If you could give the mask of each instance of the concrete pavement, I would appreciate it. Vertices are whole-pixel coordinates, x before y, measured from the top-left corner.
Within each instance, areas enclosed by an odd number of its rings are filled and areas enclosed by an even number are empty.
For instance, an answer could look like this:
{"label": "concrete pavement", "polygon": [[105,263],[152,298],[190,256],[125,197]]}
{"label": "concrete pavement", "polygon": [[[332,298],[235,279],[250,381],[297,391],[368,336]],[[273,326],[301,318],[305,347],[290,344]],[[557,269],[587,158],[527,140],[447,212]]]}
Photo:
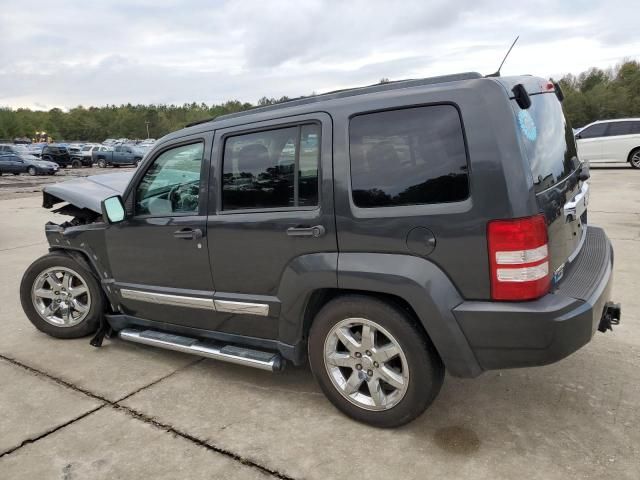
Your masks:
{"label": "concrete pavement", "polygon": [[52,339],[35,330],[21,311],[18,295],[19,280],[28,263],[47,250],[42,225],[52,216],[40,207],[40,196],[0,201],[0,411],[0,478],[262,478],[370,478],[564,479],[640,479],[640,275],[640,172],[625,168],[593,169],[590,222],[604,226],[616,249],[614,297],[623,304],[623,324],[605,335],[597,334],[588,346],[557,364],[538,368],[488,372],[473,381],[447,377],[441,394],[429,410],[414,423],[397,430],[377,430],[352,421],[338,413],[322,395],[306,369],[290,369],[278,375],[118,341],[107,341],[101,350],[90,347],[87,339],[64,341]]}

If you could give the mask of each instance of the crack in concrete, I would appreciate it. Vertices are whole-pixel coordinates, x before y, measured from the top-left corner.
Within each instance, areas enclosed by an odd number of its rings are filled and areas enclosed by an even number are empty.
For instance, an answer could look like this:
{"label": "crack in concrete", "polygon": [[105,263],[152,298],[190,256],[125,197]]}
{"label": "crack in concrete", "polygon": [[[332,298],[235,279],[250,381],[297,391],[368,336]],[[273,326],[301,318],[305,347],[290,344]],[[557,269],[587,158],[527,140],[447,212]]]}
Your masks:
{"label": "crack in concrete", "polygon": [[37,436],[32,438],[28,438],[24,440],[19,444],[4,451],[0,453],[0,458],[11,454],[17,450],[29,444],[34,443],[41,439],[46,437],[92,414],[108,405],[107,403],[102,403],[102,404],[68,421],[50,429]]}
{"label": "crack in concrete", "polygon": [[37,243],[27,244],[14,247],[4,248],[6,249],[0,249],[0,252],[10,251],[18,249],[26,248],[34,246],[42,245],[46,245],[48,243],[46,242],[39,242]]}
{"label": "crack in concrete", "polygon": [[204,360],[204,358],[198,359],[132,392],[117,400],[113,401],[40,370],[30,366],[10,357],[0,354],[0,359],[22,368],[36,375],[45,377],[60,385],[78,392],[97,400],[104,402],[101,405],[69,421],[55,427],[34,438],[25,440],[19,445],[0,453],[0,458],[10,454],[29,444],[33,443],[74,423],[107,406],[125,413],[134,418],[164,431],[180,437],[206,449],[228,457],[246,466],[253,468],[282,480],[295,480],[294,478],[230,451],[210,443],[146,415],[130,407],[119,403],[146,389],[155,385],[177,373]]}

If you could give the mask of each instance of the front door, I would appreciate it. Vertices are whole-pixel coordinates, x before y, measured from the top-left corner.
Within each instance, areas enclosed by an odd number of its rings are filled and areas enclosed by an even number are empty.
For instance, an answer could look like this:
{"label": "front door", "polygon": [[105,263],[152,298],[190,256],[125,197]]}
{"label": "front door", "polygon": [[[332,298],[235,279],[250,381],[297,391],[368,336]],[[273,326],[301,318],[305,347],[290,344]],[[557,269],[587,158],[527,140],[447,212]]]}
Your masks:
{"label": "front door", "polygon": [[270,339],[277,338],[280,303],[278,292],[281,280],[286,271],[300,269],[300,263],[320,252],[338,252],[333,207],[331,122],[329,115],[318,113],[234,127],[215,131],[212,184],[217,188],[211,194],[208,228],[210,258],[216,290],[215,298],[218,330],[222,332]]}
{"label": "front door", "polygon": [[157,151],[144,170],[137,171],[125,196],[127,219],[123,222],[112,225],[106,230],[106,243],[112,275],[121,294],[124,313],[139,318],[200,328],[210,328],[213,308],[213,285],[208,258],[206,224],[207,202],[207,185],[212,133],[184,138]]}

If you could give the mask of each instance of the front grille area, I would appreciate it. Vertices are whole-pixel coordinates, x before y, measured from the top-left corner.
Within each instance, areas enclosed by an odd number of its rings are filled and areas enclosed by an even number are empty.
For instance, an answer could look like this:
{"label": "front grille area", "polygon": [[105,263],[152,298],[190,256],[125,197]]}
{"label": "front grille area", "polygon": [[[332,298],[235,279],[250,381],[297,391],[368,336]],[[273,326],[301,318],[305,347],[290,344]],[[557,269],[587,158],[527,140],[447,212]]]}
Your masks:
{"label": "front grille area", "polygon": [[580,252],[574,261],[565,267],[564,277],[558,286],[558,292],[571,297],[584,300],[589,298],[597,286],[611,261],[612,254],[609,242],[604,231],[601,228],[589,226],[587,229],[585,241]]}

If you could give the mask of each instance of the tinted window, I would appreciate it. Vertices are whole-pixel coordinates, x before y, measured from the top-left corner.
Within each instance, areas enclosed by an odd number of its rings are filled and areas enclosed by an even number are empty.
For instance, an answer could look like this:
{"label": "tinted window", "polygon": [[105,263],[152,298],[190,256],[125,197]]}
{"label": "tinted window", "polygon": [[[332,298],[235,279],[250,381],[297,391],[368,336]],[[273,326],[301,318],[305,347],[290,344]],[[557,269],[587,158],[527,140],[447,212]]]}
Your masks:
{"label": "tinted window", "polygon": [[198,213],[200,186],[200,175],[203,153],[203,143],[199,143],[177,147],[166,151],[157,157],[146,172],[136,190],[136,215],[150,215],[194,214]]}
{"label": "tinted window", "polygon": [[631,122],[631,129],[630,133],[633,134],[640,134],[640,121],[633,121],[635,122]]}
{"label": "tinted window", "polygon": [[596,124],[589,127],[583,130],[579,134],[580,138],[583,139],[600,137],[604,136],[608,125],[605,123],[599,123],[601,124]]}
{"label": "tinted window", "polygon": [[305,125],[229,137],[225,142],[223,165],[222,205],[224,210],[276,208],[306,206],[314,206],[318,204],[318,171],[320,136],[320,126],[315,124]]}
{"label": "tinted window", "polygon": [[607,136],[614,136],[627,135],[631,133],[632,122],[612,122],[609,124],[609,128],[607,132]]}
{"label": "tinted window", "polygon": [[563,113],[562,105],[554,93],[531,95],[531,106],[527,109],[520,109],[514,99],[512,103],[516,113],[516,120],[520,141],[523,147],[531,169],[534,184],[537,192],[544,190],[565,178],[579,166],[573,132]]}
{"label": "tinted window", "polygon": [[449,105],[439,105],[361,115],[352,119],[350,126],[351,179],[354,204],[359,207],[374,207],[453,202],[467,199],[469,192],[466,153],[461,123],[457,109]]}

